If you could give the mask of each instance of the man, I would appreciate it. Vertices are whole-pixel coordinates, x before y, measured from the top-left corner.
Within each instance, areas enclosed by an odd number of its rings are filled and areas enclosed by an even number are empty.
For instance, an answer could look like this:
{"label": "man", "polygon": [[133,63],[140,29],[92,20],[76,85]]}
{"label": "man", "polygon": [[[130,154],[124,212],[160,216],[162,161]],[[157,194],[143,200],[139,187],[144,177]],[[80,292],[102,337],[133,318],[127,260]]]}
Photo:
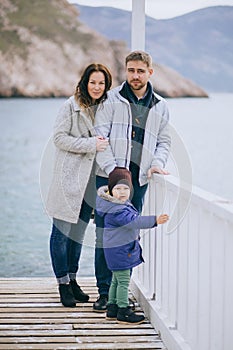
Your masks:
{"label": "man", "polygon": [[[164,168],[167,160],[170,148],[169,119],[169,114],[166,101],[160,96],[153,91],[153,87],[149,80],[153,72],[151,56],[147,53],[142,51],[134,51],[127,56],[125,61],[126,71],[126,80],[122,85],[115,88],[108,92],[108,98],[98,110],[95,117],[96,124],[96,128],[103,137],[109,139],[109,145],[104,152],[99,152],[96,159],[98,164],[96,183],[97,188],[108,184],[108,176],[117,167],[126,167],[131,171],[134,194],[133,192],[132,203],[141,214],[145,195],[152,173],[157,173],[165,175],[169,173]],[[94,311],[101,312],[106,310],[108,291],[111,281],[111,271],[108,270],[105,260],[102,242],[103,230],[103,219],[96,215],[96,238],[95,261],[95,271],[99,293],[99,297],[93,306]]]}

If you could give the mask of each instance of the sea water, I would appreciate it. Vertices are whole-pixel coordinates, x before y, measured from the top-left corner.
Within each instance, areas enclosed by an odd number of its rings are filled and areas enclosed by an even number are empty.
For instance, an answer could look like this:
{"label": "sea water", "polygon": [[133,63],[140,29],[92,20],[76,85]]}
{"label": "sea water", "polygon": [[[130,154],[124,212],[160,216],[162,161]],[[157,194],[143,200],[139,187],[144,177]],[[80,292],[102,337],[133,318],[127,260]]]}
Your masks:
{"label": "sea water", "polygon": [[[0,99],[0,119],[1,135],[0,158],[0,195],[1,201],[0,220],[1,224],[0,231],[1,236],[0,249],[0,277],[43,276],[53,276],[49,254],[49,239],[51,227],[51,221],[44,209],[41,197],[39,178],[41,160],[46,145],[51,135],[55,119],[60,107],[65,100],[64,98],[33,99],[21,98],[10,98],[8,99]],[[193,176],[193,184],[227,199],[233,200],[233,189],[232,180],[233,164],[232,160],[233,142],[232,132],[233,126],[233,94],[211,94],[209,98],[188,98],[168,99],[171,124],[182,140],[189,155]],[[94,226],[92,222],[88,229],[87,239],[84,244],[79,272],[79,276],[89,276],[94,274]]]}

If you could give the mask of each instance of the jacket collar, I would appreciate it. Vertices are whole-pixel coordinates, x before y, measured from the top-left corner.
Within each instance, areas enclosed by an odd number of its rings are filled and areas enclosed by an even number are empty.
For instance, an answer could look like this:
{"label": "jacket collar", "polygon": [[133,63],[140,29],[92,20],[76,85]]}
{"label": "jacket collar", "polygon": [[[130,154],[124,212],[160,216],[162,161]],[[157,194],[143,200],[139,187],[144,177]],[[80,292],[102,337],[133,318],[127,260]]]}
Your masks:
{"label": "jacket collar", "polygon": [[70,100],[74,110],[76,112],[80,111],[81,109],[74,96],[74,95],[70,97]]}
{"label": "jacket collar", "polygon": [[[121,85],[112,90],[112,91],[116,90],[115,91],[117,95],[120,100],[129,104],[129,102],[124,96],[124,92],[122,95],[122,91],[123,91],[125,87],[126,81],[124,81]],[[148,85],[149,83],[152,89],[152,105],[151,107],[161,101],[161,100],[158,95],[154,92],[153,87],[150,81],[149,80]]]}

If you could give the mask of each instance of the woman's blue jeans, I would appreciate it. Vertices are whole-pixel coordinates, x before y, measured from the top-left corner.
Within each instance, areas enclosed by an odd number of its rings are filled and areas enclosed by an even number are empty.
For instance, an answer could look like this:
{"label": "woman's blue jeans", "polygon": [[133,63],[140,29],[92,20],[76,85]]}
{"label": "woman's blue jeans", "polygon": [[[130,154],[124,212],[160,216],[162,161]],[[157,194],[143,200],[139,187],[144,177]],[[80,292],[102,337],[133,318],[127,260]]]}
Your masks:
{"label": "woman's blue jeans", "polygon": [[78,222],[76,224],[67,222],[53,218],[53,222],[52,231],[50,239],[50,252],[53,270],[57,279],[58,283],[68,283],[71,279],[75,279],[79,267],[79,263],[85,231],[88,224],[90,220],[93,208],[83,200],[83,201]]}
{"label": "woman's blue jeans", "polygon": [[[105,258],[103,246],[103,237],[104,219],[98,215],[96,211],[95,212],[96,236],[95,259],[95,273],[99,295],[103,295],[103,294],[107,295],[110,287],[112,276],[112,272],[108,269]],[[132,176],[132,180],[134,191],[132,201],[132,203],[140,213],[142,209],[145,195],[147,188],[147,184],[143,186],[140,186],[139,181]],[[96,187],[97,189],[102,186],[106,186],[108,183],[108,179],[100,176],[96,176]]]}

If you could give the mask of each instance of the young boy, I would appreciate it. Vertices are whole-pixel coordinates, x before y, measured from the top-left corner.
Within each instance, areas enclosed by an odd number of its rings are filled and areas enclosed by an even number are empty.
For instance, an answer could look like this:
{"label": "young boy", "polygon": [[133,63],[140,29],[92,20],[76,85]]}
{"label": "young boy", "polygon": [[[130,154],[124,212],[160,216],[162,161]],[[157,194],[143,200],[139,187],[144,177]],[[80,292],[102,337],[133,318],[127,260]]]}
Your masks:
{"label": "young boy", "polygon": [[130,281],[131,269],[143,262],[142,251],[139,241],[139,235],[140,229],[152,228],[158,225],[167,222],[169,218],[167,214],[163,214],[156,218],[156,216],[141,216],[129,200],[132,190],[131,172],[125,168],[118,167],[109,175],[108,186],[99,188],[98,193],[96,207],[98,214],[104,217],[104,223],[103,246],[106,260],[108,267],[112,272],[112,280],[109,292],[106,318],[114,320],[117,319],[117,323],[130,324],[141,324],[145,319],[144,315],[136,315],[128,305],[128,289]]}

